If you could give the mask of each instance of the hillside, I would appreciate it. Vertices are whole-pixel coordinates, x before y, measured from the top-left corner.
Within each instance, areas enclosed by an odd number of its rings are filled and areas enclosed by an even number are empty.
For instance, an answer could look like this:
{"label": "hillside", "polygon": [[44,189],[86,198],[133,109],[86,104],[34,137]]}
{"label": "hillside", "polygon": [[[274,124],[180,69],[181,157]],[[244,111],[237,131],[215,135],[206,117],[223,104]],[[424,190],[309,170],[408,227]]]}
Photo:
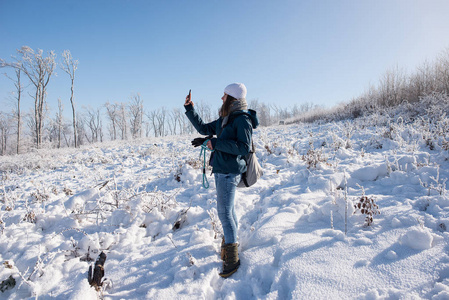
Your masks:
{"label": "hillside", "polygon": [[[449,175],[449,144],[446,139],[448,120],[444,117],[431,123],[421,119],[409,124],[399,121],[365,118],[322,125],[294,125],[262,128],[255,131],[257,155],[266,173],[254,187],[238,190],[236,201],[242,266],[231,278],[223,279],[217,275],[221,266],[218,253],[221,240],[215,201],[216,197],[213,177],[209,175],[210,189],[201,187],[199,149],[190,146],[190,140],[198,135],[146,139],[124,143],[104,143],[79,149],[43,150],[12,157],[0,157],[1,182],[0,239],[0,281],[15,278],[15,287],[0,293],[2,298],[83,299],[242,299],[447,299],[449,295],[449,257],[447,253],[449,217],[449,201],[446,181]],[[89,286],[87,279],[88,268],[102,250],[106,254],[104,287],[98,293]],[[378,206],[379,214],[373,215],[373,223],[365,227],[365,216],[355,206],[362,198]]]}

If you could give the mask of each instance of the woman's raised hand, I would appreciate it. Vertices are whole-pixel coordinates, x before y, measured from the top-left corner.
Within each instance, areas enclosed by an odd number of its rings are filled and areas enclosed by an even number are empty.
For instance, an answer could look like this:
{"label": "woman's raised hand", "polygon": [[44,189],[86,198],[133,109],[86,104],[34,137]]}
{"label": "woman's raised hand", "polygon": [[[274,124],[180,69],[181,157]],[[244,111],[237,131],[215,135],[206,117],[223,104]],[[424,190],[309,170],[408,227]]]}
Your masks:
{"label": "woman's raised hand", "polygon": [[185,103],[184,106],[190,105],[194,106],[194,104],[192,100],[191,99],[191,90],[189,90],[189,93],[186,97]]}

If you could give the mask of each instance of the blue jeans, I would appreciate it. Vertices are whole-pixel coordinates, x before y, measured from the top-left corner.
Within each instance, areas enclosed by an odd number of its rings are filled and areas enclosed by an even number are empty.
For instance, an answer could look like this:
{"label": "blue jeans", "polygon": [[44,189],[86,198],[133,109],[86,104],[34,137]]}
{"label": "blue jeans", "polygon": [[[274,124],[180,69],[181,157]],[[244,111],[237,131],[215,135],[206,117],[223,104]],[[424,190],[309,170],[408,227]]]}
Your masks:
{"label": "blue jeans", "polygon": [[240,180],[240,174],[226,174],[214,173],[217,193],[217,206],[218,216],[222,224],[225,241],[226,244],[235,243],[237,242],[237,236],[238,222],[237,217],[235,211],[234,204],[235,194],[236,188]]}

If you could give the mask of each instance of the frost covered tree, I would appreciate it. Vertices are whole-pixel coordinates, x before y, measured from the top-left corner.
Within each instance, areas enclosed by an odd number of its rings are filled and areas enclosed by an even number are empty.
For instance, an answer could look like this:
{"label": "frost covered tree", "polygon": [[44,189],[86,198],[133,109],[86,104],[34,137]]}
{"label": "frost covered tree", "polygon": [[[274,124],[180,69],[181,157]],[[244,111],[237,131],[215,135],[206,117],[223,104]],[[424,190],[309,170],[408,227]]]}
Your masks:
{"label": "frost covered tree", "polygon": [[173,108],[173,109],[170,114],[170,121],[171,125],[170,126],[171,130],[171,134],[174,135],[178,134],[178,129],[180,134],[182,133],[183,129],[181,125],[183,114],[182,109],[178,108]]}
{"label": "frost covered tree", "polygon": [[420,97],[431,93],[437,89],[436,83],[435,79],[436,79],[435,69],[426,61],[422,66],[418,67],[416,73],[410,76],[409,82],[408,95],[408,102],[415,103],[419,101]]}
{"label": "frost covered tree", "polygon": [[54,73],[56,65],[55,58],[56,60],[56,54],[51,50],[45,58],[43,50],[39,49],[36,52],[28,46],[24,46],[17,51],[21,58],[13,57],[14,62],[7,62],[1,59],[1,65],[4,67],[12,67],[16,69],[20,69],[28,78],[35,89],[34,98],[35,105],[34,106],[34,118],[33,122],[34,128],[33,127],[36,147],[40,148],[42,143],[46,104],[47,88],[51,77]]}
{"label": "frost covered tree", "polygon": [[85,128],[85,121],[82,117],[77,114],[76,118],[77,122],[76,124],[77,134],[77,140],[76,144],[79,146],[85,144],[84,139],[88,137],[87,136]]}
{"label": "frost covered tree", "polygon": [[259,100],[257,99],[253,99],[251,100],[250,100],[248,104],[248,108],[253,110],[258,111],[259,107]]}
{"label": "frost covered tree", "polygon": [[201,117],[204,122],[207,123],[212,121],[212,113],[211,108],[209,104],[202,101],[200,101],[196,104],[195,105],[195,109]]}
{"label": "frost covered tree", "polygon": [[0,154],[2,155],[6,155],[7,151],[7,145],[10,128],[9,123],[10,121],[8,115],[2,112],[0,112]]}
{"label": "frost covered tree", "polygon": [[75,74],[79,62],[78,61],[73,59],[70,51],[69,50],[65,50],[62,55],[63,59],[61,65],[62,70],[70,76],[71,84],[71,93],[70,100],[72,108],[73,125],[74,139],[75,143],[74,145],[76,149],[78,147],[77,140],[78,142],[77,135],[77,131],[76,124],[77,126],[76,115],[74,93],[74,86]]}
{"label": "frost covered tree", "polygon": [[108,102],[105,104],[107,116],[109,119],[110,123],[108,129],[109,127],[109,133],[111,140],[116,140],[117,138],[117,125],[118,111],[117,104],[112,104]]}
{"label": "frost covered tree", "polygon": [[153,129],[154,137],[164,136],[165,134],[165,127],[166,109],[164,108],[160,108],[144,113],[147,117],[152,129]]}
{"label": "frost covered tree", "polygon": [[439,82],[440,86],[440,91],[449,95],[449,48],[446,49],[446,50],[441,53],[438,57],[437,62],[436,73],[437,71],[437,78]]}
{"label": "frost covered tree", "polygon": [[130,119],[130,126],[131,134],[133,138],[138,138],[142,137],[143,114],[143,101],[140,96],[140,94],[136,94],[131,96],[131,101],[129,105],[128,104],[128,108]]}
{"label": "frost covered tree", "polygon": [[17,104],[16,105],[14,114],[16,119],[17,124],[16,135],[17,139],[16,144],[16,152],[18,155],[20,151],[21,129],[22,120],[21,117],[21,99],[24,88],[21,79],[21,74],[22,72],[20,68],[16,68],[14,69],[16,77],[12,78],[5,74],[8,78],[14,82],[15,89],[16,89],[14,93],[14,99]]}
{"label": "frost covered tree", "polygon": [[404,86],[406,81],[405,76],[403,71],[397,67],[387,71],[380,80],[380,99],[382,106],[388,107],[392,107],[398,105],[404,100],[403,95]]}
{"label": "frost covered tree", "polygon": [[160,108],[162,109],[158,109],[156,116],[157,124],[158,135],[160,136],[164,136],[166,135],[165,126],[166,125],[167,109],[164,107]]}
{"label": "frost covered tree", "polygon": [[[144,119],[143,121],[143,125],[145,129],[145,137],[150,137],[150,135],[152,131],[152,126],[150,122]],[[143,114],[147,115],[146,113]]]}
{"label": "frost covered tree", "polygon": [[270,110],[270,106],[264,103],[263,103],[259,106],[259,110],[257,111],[259,119],[261,126],[267,126],[271,125],[271,119]]}
{"label": "frost covered tree", "polygon": [[103,140],[102,120],[101,115],[101,110],[100,108],[94,109],[90,107],[86,108],[85,107],[84,122],[90,131],[90,139],[88,136],[87,138],[90,143],[102,142]]}
{"label": "frost covered tree", "polygon": [[58,102],[58,111],[56,116],[55,121],[57,135],[57,139],[58,143],[56,147],[61,148],[61,144],[63,129],[64,125],[63,110],[63,105],[61,100],[59,97]]}
{"label": "frost covered tree", "polygon": [[34,98],[35,102],[34,113],[35,139],[37,148],[40,148],[42,144],[44,123],[46,107],[46,100],[47,88],[51,77],[54,73],[56,65],[55,60],[57,55],[51,50],[46,58],[43,55],[43,50],[39,49],[35,52],[30,47],[24,46],[18,51],[22,56],[22,62],[21,69],[27,76],[35,88],[35,93]]}
{"label": "frost covered tree", "polygon": [[128,138],[128,134],[127,136],[128,130],[127,122],[128,118],[128,114],[127,112],[125,103],[120,103],[119,105],[118,103],[117,118],[117,125],[120,131],[122,140],[127,140]]}

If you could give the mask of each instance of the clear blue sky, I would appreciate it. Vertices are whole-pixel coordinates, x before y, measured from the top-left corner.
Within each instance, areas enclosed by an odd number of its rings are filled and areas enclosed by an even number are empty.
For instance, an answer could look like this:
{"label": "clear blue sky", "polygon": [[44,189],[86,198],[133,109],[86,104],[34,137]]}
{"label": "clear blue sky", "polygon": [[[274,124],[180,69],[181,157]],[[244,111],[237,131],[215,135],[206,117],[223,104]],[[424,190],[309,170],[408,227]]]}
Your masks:
{"label": "clear blue sky", "polygon": [[[449,0],[412,0],[292,1],[240,0],[171,1],[131,0],[126,1],[34,0],[0,0],[0,58],[9,60],[21,46],[27,45],[34,49],[54,50],[60,59],[63,50],[68,49],[79,63],[75,85],[75,96],[78,107],[89,105],[96,107],[108,101],[127,101],[132,93],[140,93],[147,109],[165,106],[169,108],[182,105],[186,94],[191,88],[194,101],[202,100],[217,108],[225,86],[233,82],[244,82],[248,89],[248,98],[285,107],[308,102],[330,107],[359,95],[371,84],[376,84],[383,73],[396,65],[410,71],[427,60],[431,61],[449,45]],[[57,69],[58,76],[53,78],[49,86],[47,101],[54,112],[59,96],[64,102],[67,111],[69,107],[70,86],[68,75]],[[1,75],[0,80],[0,109],[7,107],[10,92],[14,91],[13,83]]]}

